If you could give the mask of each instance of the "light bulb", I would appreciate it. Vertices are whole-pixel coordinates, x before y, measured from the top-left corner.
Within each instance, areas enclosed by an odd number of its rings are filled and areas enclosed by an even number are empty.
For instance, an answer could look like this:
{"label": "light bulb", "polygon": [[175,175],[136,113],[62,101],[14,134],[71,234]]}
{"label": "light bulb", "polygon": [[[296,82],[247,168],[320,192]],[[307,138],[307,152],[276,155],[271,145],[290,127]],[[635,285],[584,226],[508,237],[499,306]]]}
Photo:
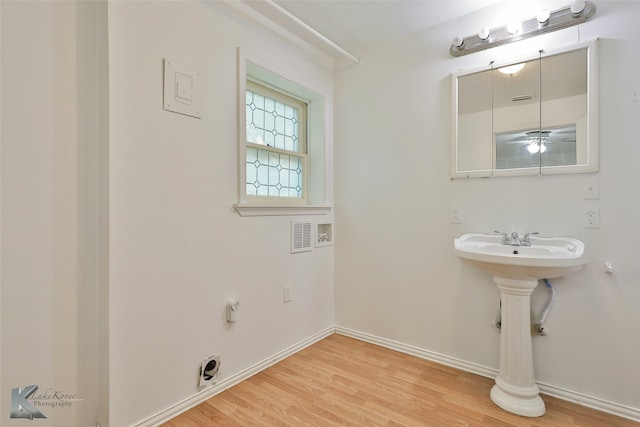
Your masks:
{"label": "light bulb", "polygon": [[512,35],[514,35],[519,32],[520,28],[520,22],[510,22],[506,27],[507,31]]}
{"label": "light bulb", "polygon": [[583,0],[577,0],[572,3],[570,8],[571,12],[574,17],[579,17],[583,12],[586,6],[586,2]]}
{"label": "light bulb", "polygon": [[459,48],[463,47],[464,43],[464,39],[462,37],[458,36],[456,36],[453,40],[453,46]]}
{"label": "light bulb", "polygon": [[550,18],[550,13],[548,9],[543,9],[538,12],[538,13],[536,18],[540,25],[541,24],[547,24]]}
{"label": "light bulb", "polygon": [[478,37],[482,40],[486,40],[488,39],[490,34],[490,30],[487,28],[482,28],[478,33]]}

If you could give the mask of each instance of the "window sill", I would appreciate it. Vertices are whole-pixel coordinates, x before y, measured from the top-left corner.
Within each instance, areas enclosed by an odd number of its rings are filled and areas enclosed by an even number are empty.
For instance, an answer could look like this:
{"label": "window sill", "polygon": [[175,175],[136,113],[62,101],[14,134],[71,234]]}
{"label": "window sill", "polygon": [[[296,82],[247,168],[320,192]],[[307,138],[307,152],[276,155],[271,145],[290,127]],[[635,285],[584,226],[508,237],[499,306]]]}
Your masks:
{"label": "window sill", "polygon": [[264,216],[282,216],[305,215],[326,215],[331,213],[332,207],[330,206],[316,206],[312,205],[294,206],[277,206],[261,205],[239,204],[235,204],[234,207],[238,214],[243,217]]}

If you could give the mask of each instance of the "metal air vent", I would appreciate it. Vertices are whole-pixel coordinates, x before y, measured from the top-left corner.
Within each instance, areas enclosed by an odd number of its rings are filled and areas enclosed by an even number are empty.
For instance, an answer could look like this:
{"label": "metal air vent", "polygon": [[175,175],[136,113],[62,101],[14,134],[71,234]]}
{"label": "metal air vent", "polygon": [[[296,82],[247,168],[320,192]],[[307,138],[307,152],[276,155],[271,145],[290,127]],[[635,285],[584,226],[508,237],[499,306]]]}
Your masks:
{"label": "metal air vent", "polygon": [[311,222],[304,221],[292,221],[291,242],[291,253],[294,253],[310,251],[312,250],[311,241],[312,241],[311,236],[312,225]]}

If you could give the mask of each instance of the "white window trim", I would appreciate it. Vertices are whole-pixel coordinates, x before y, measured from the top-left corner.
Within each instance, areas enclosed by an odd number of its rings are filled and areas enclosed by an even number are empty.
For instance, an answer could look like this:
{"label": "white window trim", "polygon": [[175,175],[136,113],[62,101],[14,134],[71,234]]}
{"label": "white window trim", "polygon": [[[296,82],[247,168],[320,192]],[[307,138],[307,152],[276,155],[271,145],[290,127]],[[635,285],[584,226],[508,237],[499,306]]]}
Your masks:
{"label": "white window trim", "polygon": [[[245,104],[247,84],[247,62],[259,67],[272,74],[279,75],[273,71],[271,67],[256,58],[248,56],[244,50],[238,47],[238,179],[238,203],[233,205],[239,215],[244,217],[255,216],[309,215],[323,215],[330,214],[333,206],[327,205],[316,205],[309,203],[313,195],[306,194],[302,201],[298,200],[277,200],[278,198],[265,198],[264,202],[256,203],[256,197],[247,196],[246,191],[246,113]],[[311,185],[307,182],[306,188],[310,191]],[[307,181],[311,180],[310,175],[307,171]],[[307,140],[307,147],[314,142]]]}
{"label": "white window trim", "polygon": [[315,206],[311,205],[289,206],[264,205],[246,204],[235,204],[234,207],[238,214],[243,217],[264,216],[276,216],[299,215],[326,215],[331,213],[332,207],[330,206]]}

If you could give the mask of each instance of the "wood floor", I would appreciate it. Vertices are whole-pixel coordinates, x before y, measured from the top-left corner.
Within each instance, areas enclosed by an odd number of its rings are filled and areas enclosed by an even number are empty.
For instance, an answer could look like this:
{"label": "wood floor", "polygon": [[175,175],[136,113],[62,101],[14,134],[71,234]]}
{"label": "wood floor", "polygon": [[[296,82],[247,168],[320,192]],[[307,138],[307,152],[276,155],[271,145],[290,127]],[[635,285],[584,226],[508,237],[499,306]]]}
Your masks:
{"label": "wood floor", "polygon": [[640,426],[635,422],[551,397],[542,395],[547,408],[546,414],[539,418],[527,418],[507,413],[493,404],[488,396],[493,380],[434,363],[340,335],[334,334],[289,357],[162,425],[162,427],[242,426],[438,426],[558,426],[605,427]]}

